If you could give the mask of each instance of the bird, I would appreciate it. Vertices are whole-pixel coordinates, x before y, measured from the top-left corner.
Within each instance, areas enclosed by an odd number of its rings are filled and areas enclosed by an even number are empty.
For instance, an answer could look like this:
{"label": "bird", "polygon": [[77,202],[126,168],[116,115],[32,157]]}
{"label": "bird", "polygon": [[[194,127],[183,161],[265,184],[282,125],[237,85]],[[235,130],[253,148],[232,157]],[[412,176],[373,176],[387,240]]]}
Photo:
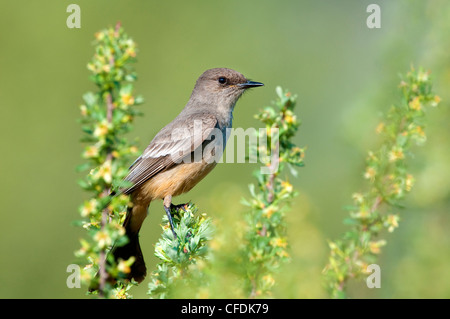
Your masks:
{"label": "bird", "polygon": [[207,175],[216,165],[225,148],[228,135],[226,130],[232,128],[233,112],[236,103],[246,90],[264,85],[263,83],[249,80],[237,71],[227,68],[213,68],[205,71],[197,80],[188,102],[176,118],[160,130],[140,156],[134,162],[130,167],[127,175],[123,180],[127,182],[128,187],[120,189],[120,193],[130,195],[131,203],[127,209],[127,213],[123,225],[128,241],[124,246],[113,247],[112,253],[116,261],[120,259],[127,260],[131,257],[135,258],[126,279],[132,279],[139,283],[143,281],[147,271],[139,240],[139,232],[144,221],[147,216],[150,203],[159,199],[163,200],[163,207],[167,215],[174,238],[177,238],[171,214],[172,209],[184,209],[185,204],[177,205],[172,204],[172,198],[189,191]]}

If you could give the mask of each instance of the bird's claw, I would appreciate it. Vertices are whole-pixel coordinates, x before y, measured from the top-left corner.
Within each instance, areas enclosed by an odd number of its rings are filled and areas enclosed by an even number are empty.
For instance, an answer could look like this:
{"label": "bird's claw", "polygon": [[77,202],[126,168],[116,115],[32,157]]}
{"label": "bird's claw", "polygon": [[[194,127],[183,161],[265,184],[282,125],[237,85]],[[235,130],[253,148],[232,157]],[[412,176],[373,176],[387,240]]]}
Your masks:
{"label": "bird's claw", "polygon": [[184,212],[187,212],[186,206],[187,208],[188,204],[186,203],[182,204],[178,204],[178,205],[171,204],[170,208],[171,210],[174,209],[178,211],[179,211],[180,207]]}
{"label": "bird's claw", "polygon": [[175,228],[173,222],[171,211],[174,209],[177,211],[179,211],[180,207],[184,212],[187,212],[186,206],[189,204],[181,204],[175,205],[171,203],[169,207],[164,206],[169,222],[174,238],[175,240],[177,237],[177,233],[176,235]]}

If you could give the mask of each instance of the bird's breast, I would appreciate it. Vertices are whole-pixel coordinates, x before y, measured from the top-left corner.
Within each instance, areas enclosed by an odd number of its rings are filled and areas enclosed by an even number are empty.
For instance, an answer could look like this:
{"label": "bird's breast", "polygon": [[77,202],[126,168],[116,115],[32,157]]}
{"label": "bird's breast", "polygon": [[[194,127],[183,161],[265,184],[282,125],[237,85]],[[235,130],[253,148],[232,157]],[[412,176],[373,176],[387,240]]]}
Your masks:
{"label": "bird's breast", "polygon": [[176,196],[189,191],[209,173],[215,166],[216,162],[209,163],[205,161],[199,161],[201,162],[183,163],[178,164],[172,168],[158,174],[143,184],[139,191],[141,195],[153,199],[162,199],[167,196]]}

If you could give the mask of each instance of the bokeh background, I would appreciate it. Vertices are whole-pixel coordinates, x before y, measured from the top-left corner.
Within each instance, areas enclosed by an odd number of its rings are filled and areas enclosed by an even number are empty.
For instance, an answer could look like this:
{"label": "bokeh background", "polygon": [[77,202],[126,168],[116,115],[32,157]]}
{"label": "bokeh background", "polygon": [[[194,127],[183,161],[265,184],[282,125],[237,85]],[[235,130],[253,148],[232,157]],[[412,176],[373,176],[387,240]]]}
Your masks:
{"label": "bokeh background", "polygon": [[[349,1],[122,1],[62,0],[28,1],[0,2],[0,136],[1,140],[0,233],[0,298],[85,298],[84,289],[68,289],[66,267],[75,261],[74,253],[84,232],[71,224],[79,218],[78,207],[87,196],[75,182],[82,176],[74,170],[82,161],[81,129],[78,121],[82,93],[95,89],[86,66],[93,54],[94,33],[119,21],[139,45],[136,92],[144,96],[143,117],[138,117],[129,138],[139,137],[142,150],[164,124],[170,122],[186,103],[197,77],[206,69],[214,67],[233,68],[266,85],[245,95],[235,109],[234,127],[259,127],[252,115],[275,98],[275,86],[280,85],[299,95],[297,114],[303,122],[296,139],[298,145],[307,147],[306,165],[292,181],[299,193],[288,216],[292,261],[276,279],[275,298],[326,298],[321,275],[328,254],[327,239],[335,239],[348,228],[341,222],[348,214],[342,207],[351,202],[351,194],[363,188],[362,174],[367,150],[376,148],[377,141],[374,130],[381,113],[398,100],[397,87],[400,73],[405,73],[412,64],[432,71],[436,92],[443,98],[440,107],[429,112],[428,141],[424,147],[416,148],[410,169],[418,180],[402,211],[400,228],[386,237],[388,243],[379,259],[382,272],[381,289],[369,289],[359,283],[350,285],[350,297],[358,298],[450,298],[450,146],[449,108],[450,58],[450,4],[447,0]],[[248,164],[222,164],[192,191],[176,200],[182,202],[192,199],[200,208],[219,222],[234,223],[224,215],[233,213],[238,215],[246,209],[238,201],[248,194],[247,185],[252,182],[251,171],[256,167]],[[159,223],[164,212],[160,203],[153,203],[141,234],[142,247],[150,270],[154,267],[153,246],[160,234]],[[71,2],[81,6],[81,29],[68,29],[66,8]],[[372,2],[381,6],[381,29],[368,29],[366,8]],[[147,282],[132,291],[135,298],[146,298]]]}

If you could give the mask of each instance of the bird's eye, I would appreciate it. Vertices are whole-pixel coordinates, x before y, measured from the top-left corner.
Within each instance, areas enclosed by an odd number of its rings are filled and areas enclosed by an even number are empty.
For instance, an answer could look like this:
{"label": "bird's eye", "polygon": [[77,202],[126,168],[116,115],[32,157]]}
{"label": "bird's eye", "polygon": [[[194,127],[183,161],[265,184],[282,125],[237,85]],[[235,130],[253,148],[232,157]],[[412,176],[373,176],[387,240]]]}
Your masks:
{"label": "bird's eye", "polygon": [[219,77],[218,81],[220,84],[224,84],[227,83],[227,79],[224,77]]}

